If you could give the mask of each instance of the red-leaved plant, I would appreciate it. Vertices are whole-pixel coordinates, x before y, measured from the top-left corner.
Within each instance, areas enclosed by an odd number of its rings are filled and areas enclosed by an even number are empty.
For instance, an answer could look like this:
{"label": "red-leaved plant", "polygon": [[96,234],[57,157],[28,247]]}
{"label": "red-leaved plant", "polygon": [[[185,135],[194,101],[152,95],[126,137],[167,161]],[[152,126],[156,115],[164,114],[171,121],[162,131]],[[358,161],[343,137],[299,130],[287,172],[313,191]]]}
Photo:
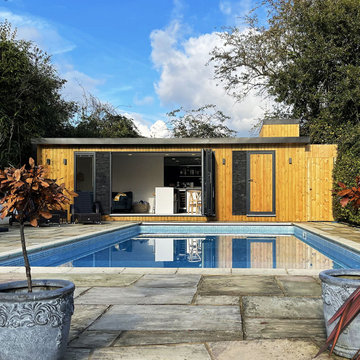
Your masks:
{"label": "red-leaved plant", "polygon": [[54,179],[50,179],[46,177],[47,171],[45,167],[41,165],[35,165],[34,159],[30,158],[28,167],[25,165],[20,168],[9,167],[4,170],[0,170],[0,193],[5,194],[0,200],[2,206],[0,218],[3,218],[11,214],[16,214],[16,218],[20,224],[20,234],[23,256],[25,265],[28,288],[28,292],[32,292],[31,271],[26,248],[24,229],[24,224],[25,220],[29,220],[32,226],[37,226],[40,218],[50,219],[52,217],[51,210],[60,210],[70,203],[70,197],[77,196],[77,194],[65,188],[65,184],[58,185]]}
{"label": "red-leaved plant", "polygon": [[351,187],[347,187],[344,183],[338,181],[338,185],[343,189],[339,191],[338,190],[337,194],[340,198],[340,204],[344,207],[349,203],[351,203],[356,211],[360,208],[360,175],[355,178],[356,186]]}
{"label": "red-leaved plant", "polygon": [[[316,356],[320,355],[323,352],[332,344],[330,354],[331,355],[340,335],[343,331],[356,317],[360,312],[360,287],[358,287],[349,297],[328,322],[331,325],[335,320],[340,319],[327,339],[325,343]],[[340,181],[338,184],[342,189],[336,193],[340,198],[340,204],[344,207],[350,203],[357,212],[360,207],[360,175],[355,178],[356,186],[348,187]],[[360,348],[353,357],[352,360],[360,360]]]}

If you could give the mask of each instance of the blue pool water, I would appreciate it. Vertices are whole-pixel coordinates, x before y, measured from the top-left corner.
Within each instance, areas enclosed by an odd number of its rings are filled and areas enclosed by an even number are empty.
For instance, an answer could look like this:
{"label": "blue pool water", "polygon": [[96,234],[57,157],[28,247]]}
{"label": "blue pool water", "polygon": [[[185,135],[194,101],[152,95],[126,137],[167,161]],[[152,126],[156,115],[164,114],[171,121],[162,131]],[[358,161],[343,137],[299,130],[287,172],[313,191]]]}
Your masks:
{"label": "blue pool water", "polygon": [[[29,254],[31,266],[109,267],[145,267],[228,268],[278,268],[301,269],[346,268],[360,268],[360,254],[349,250],[339,245],[310,232],[305,231],[297,226],[261,225],[252,226],[224,225],[137,225],[91,237],[57,247],[45,249]],[[0,260],[0,266],[20,266],[23,262],[21,256]]]}

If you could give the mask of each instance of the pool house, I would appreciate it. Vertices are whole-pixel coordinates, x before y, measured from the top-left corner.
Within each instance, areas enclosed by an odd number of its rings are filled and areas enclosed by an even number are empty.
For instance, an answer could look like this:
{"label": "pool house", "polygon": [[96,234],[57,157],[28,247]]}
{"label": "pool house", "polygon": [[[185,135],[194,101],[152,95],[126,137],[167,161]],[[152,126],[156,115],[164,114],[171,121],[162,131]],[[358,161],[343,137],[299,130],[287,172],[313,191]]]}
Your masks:
{"label": "pool house", "polygon": [[265,222],[332,221],[332,172],[336,154],[336,145],[310,145],[310,138],[299,136],[299,122],[294,120],[269,120],[264,122],[259,137],[202,139],[184,138],[159,139],[153,138],[45,138],[33,140],[37,147],[37,162],[49,167],[49,176],[65,183],[67,188],[80,192],[90,192],[95,201],[99,202],[103,218],[107,220],[140,221],[178,221]]}

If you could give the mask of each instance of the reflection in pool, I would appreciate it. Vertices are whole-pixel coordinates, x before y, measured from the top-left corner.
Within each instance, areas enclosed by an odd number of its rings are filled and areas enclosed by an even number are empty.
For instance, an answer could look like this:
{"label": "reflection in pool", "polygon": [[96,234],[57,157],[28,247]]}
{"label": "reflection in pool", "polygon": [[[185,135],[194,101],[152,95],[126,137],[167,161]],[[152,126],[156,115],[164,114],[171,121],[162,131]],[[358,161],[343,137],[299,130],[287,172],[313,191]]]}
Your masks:
{"label": "reflection in pool", "polygon": [[339,267],[340,265],[295,237],[290,235],[268,236],[263,237],[251,236],[222,235],[216,236],[175,236],[168,237],[144,234],[128,240],[123,241],[84,256],[80,256],[75,259],[63,258],[62,266],[87,267],[157,267],[216,268],[273,268],[306,269],[319,269]]}

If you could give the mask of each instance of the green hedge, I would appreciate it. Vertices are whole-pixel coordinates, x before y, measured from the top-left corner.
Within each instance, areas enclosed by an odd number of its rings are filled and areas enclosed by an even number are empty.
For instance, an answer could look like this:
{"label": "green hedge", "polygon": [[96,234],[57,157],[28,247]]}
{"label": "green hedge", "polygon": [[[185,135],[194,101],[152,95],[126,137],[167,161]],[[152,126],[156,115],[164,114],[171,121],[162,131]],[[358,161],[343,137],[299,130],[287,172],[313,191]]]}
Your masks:
{"label": "green hedge", "polygon": [[[354,133],[344,136],[338,148],[338,155],[333,174],[334,184],[334,189],[336,190],[340,189],[337,183],[342,181],[346,186],[351,186],[355,185],[355,179],[357,175],[360,175],[360,129],[354,129]],[[347,222],[360,225],[360,211],[357,213],[353,210],[351,204],[348,205],[343,209],[339,203],[339,199],[335,194],[333,197],[333,212],[335,220]]]}

